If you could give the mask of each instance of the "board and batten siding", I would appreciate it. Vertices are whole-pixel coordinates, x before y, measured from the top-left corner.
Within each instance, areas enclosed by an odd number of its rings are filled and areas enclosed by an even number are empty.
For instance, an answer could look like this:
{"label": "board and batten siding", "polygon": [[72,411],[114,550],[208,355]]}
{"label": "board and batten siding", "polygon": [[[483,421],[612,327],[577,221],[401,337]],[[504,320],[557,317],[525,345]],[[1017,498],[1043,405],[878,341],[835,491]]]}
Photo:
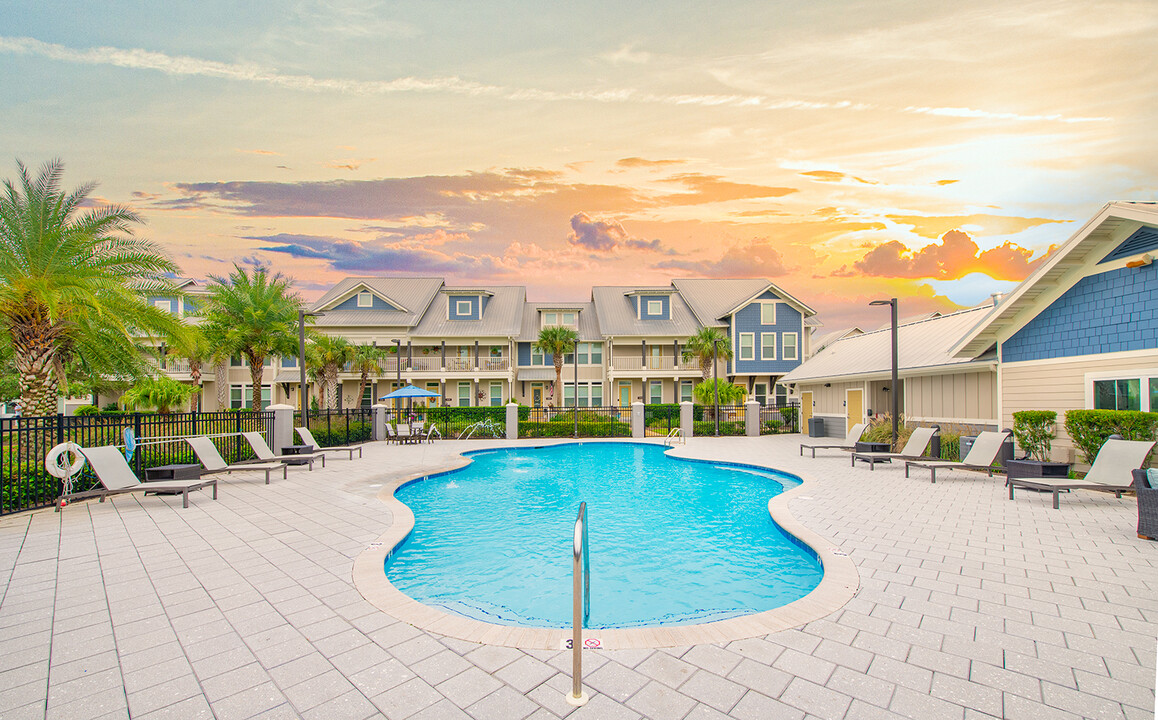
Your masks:
{"label": "board and batten siding", "polygon": [[1114,353],[1022,362],[1006,362],[1002,364],[1001,403],[1002,427],[1012,427],[1014,412],[1022,410],[1051,410],[1057,412],[1057,436],[1052,445],[1052,458],[1065,462],[1081,462],[1081,454],[1076,452],[1064,426],[1064,415],[1067,410],[1092,408],[1087,402],[1087,374],[1128,377],[1132,371],[1150,370],[1158,366],[1158,348],[1143,352]]}
{"label": "board and batten siding", "polygon": [[974,372],[929,375],[904,378],[904,403],[906,419],[913,422],[946,424],[948,423],[998,425],[998,405],[997,374],[994,369]]}

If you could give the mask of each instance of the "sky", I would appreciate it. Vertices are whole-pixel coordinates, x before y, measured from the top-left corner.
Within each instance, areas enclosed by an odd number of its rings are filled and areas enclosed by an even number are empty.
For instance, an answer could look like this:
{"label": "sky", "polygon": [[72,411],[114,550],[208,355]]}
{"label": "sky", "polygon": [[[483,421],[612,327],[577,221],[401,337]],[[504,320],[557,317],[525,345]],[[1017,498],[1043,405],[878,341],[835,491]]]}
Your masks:
{"label": "sky", "polygon": [[667,285],[673,277],[757,277],[767,279],[817,311],[826,330],[887,323],[870,299],[900,297],[902,318],[971,305],[1014,286],[1108,201],[1158,201],[1158,2],[1139,1],[955,1],[632,3],[428,2],[0,2],[0,178],[14,178],[17,158],[34,168],[55,157],[64,161],[66,188],[96,180],[94,199],[132,206],[148,220],[139,234],[164,245],[187,278],[227,275],[233,264],[269,266],[294,278],[302,297],[315,299],[344,276],[359,275],[433,276],[453,285],[523,285],[530,300],[589,300],[591,285]]}

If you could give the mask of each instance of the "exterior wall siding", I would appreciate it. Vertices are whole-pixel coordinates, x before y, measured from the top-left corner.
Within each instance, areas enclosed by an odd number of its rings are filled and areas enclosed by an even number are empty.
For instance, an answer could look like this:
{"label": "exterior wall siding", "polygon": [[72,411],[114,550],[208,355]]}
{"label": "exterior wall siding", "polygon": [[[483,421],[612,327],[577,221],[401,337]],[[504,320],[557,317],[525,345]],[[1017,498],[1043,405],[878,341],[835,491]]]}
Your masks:
{"label": "exterior wall siding", "polygon": [[[761,325],[761,300],[777,300],[771,293],[765,293],[757,300],[736,312],[734,316],[735,325],[730,332],[733,342],[734,359],[730,373],[744,375],[781,374],[791,371],[801,364],[803,336],[803,319],[801,313],[784,302],[777,303],[775,325]],[[776,360],[761,360],[761,333],[776,333]],[[741,333],[753,333],[754,349],[754,360],[741,360],[739,356],[739,337]],[[796,333],[796,360],[783,360],[784,333]]]}
{"label": "exterior wall siding", "polygon": [[1001,345],[1002,362],[1006,363],[1155,348],[1158,344],[1158,263],[1138,268],[1122,268],[1086,277],[1081,280]]}
{"label": "exterior wall siding", "polygon": [[356,293],[341,303],[333,307],[332,310],[373,310],[398,311],[398,308],[386,302],[376,295],[371,294],[372,302],[372,307],[358,307],[357,302],[358,293]]}
{"label": "exterior wall siding", "polygon": [[[670,318],[670,297],[666,295],[660,295],[658,296],[640,296],[638,300],[640,304],[639,309],[639,315],[642,320],[665,320]],[[660,314],[653,314],[648,312],[648,303],[658,301],[662,303],[662,308]]]}
{"label": "exterior wall siding", "polygon": [[[464,296],[452,295],[448,297],[449,319],[454,320],[481,320],[481,304],[479,296]],[[460,313],[458,307],[459,303],[469,303],[470,307],[469,312],[465,313]]]}
{"label": "exterior wall siding", "polygon": [[916,422],[944,424],[949,423],[960,423],[975,424],[979,421],[997,424],[997,375],[994,370],[903,378],[906,419]]}

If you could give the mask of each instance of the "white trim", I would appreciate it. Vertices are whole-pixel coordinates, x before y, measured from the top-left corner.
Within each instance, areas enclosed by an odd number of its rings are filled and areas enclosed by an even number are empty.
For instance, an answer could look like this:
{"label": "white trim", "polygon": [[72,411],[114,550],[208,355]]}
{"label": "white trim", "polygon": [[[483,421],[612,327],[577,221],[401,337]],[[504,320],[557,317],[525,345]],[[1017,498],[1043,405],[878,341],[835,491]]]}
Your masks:
{"label": "white trim", "polygon": [[[663,317],[663,303],[659,300],[647,300],[647,313],[648,317],[654,317],[656,316]],[[653,308],[657,308],[658,308],[653,313]]]}
{"label": "white trim", "polygon": [[[355,296],[356,298],[356,306],[359,308],[373,308],[373,294],[367,290],[358,292]],[[365,304],[363,301],[365,299]]]}
{"label": "white trim", "polygon": [[[974,361],[949,365],[938,365],[914,368],[902,368],[899,372],[899,378],[909,378],[942,375],[958,374],[996,369],[998,365],[995,360],[978,362]],[[891,370],[883,370],[864,373],[857,373],[809,378],[790,378],[785,382],[803,385],[813,385],[828,382],[853,382],[862,380],[869,381],[891,379]]]}
{"label": "white trim", "polygon": [[[800,340],[799,333],[795,332],[782,332],[781,346],[781,359],[785,361],[798,361],[800,358]],[[784,347],[783,339],[789,336],[793,336],[795,340],[794,343],[794,357],[790,358],[788,357]]]}
{"label": "white trim", "polygon": [[[773,361],[777,360],[777,332],[760,332],[760,360],[764,361],[765,360]],[[764,339],[769,336],[771,336],[771,347],[772,351],[770,357],[766,355],[764,351],[767,346]]]}
{"label": "white trim", "polygon": [[969,424],[985,424],[989,425],[1000,426],[999,419],[943,417],[923,416],[913,416],[905,415],[906,421],[913,421],[937,423],[943,423],[952,425]]}
{"label": "white trim", "polygon": [[1097,353],[1054,358],[1049,358],[1019,361],[1004,361],[1000,364],[1018,368],[1039,365],[1053,365],[1097,359],[1106,361],[1123,360],[1151,356],[1158,357],[1158,348],[1149,348],[1131,351],[1121,351],[1106,353]]}
{"label": "white trim", "polygon": [[153,306],[158,309],[162,309],[165,313],[173,314],[172,303],[172,299],[157,299],[153,301]]}
{"label": "white trim", "polygon": [[1149,380],[1158,378],[1158,367],[1131,370],[1127,369],[1084,373],[1084,409],[1093,409],[1093,382],[1098,381],[1125,379],[1139,379],[1140,410],[1144,412],[1151,412],[1156,409],[1150,407],[1150,399]]}
{"label": "white trim", "polygon": [[[742,332],[738,334],[738,340],[735,354],[737,361],[756,361],[755,338],[755,333],[749,332],[746,333]],[[743,357],[743,339],[746,335],[752,339],[752,356],[747,358]]]}
{"label": "white trim", "polygon": [[[760,324],[765,326],[768,325],[777,325],[777,301],[760,300],[758,304],[760,305]],[[766,306],[770,306],[772,309],[772,318],[770,322],[766,322],[764,318],[764,310]]]}
{"label": "white trim", "polygon": [[[464,315],[469,315],[473,314],[473,303],[469,300],[455,300],[455,311],[456,319],[460,319]],[[464,313],[462,310],[464,304],[468,310]]]}

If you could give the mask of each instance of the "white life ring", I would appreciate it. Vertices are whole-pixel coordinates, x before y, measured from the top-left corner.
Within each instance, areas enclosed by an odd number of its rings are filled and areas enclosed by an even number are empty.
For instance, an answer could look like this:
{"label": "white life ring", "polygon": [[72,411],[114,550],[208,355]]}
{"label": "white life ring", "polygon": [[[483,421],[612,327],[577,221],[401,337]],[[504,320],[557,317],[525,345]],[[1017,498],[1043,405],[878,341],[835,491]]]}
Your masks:
{"label": "white life ring", "polygon": [[[65,442],[54,446],[47,454],[45,460],[46,470],[55,477],[65,479],[77,474],[83,467],[86,461],[79,445],[72,442]],[[76,458],[70,461],[65,457],[69,452]]]}

